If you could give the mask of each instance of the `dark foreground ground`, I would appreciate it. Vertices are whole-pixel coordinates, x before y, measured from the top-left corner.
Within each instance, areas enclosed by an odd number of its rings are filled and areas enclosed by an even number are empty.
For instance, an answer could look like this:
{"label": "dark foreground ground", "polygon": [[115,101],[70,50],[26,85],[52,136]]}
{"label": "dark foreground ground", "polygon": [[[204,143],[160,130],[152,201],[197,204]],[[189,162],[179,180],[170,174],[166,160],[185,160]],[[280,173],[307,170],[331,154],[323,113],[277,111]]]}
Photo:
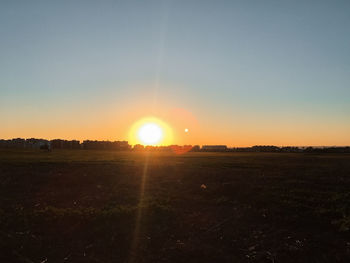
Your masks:
{"label": "dark foreground ground", "polygon": [[190,153],[182,155],[85,151],[0,151],[0,262],[202,262],[350,262],[350,155],[273,154],[265,153]]}

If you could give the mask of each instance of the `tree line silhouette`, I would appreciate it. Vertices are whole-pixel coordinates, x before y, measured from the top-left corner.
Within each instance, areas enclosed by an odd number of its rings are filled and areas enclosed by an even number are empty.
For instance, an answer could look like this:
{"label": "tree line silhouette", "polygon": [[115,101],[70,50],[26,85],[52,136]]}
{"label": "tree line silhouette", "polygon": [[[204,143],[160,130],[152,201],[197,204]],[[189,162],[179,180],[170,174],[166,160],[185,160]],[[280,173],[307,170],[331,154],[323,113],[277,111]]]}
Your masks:
{"label": "tree line silhouette", "polygon": [[52,150],[56,149],[83,150],[108,150],[131,151],[155,151],[164,152],[169,151],[177,153],[194,152],[261,152],[284,153],[350,153],[350,146],[342,147],[301,147],[291,146],[281,147],[270,145],[257,145],[250,147],[236,147],[230,148],[225,145],[203,145],[202,147],[198,145],[183,145],[155,146],[146,146],[139,144],[133,146],[128,143],[128,141],[109,141],[87,140],[81,142],[77,140],[67,140],[57,139],[51,140],[31,138],[29,139],[16,138],[5,140],[0,138],[0,148],[5,149],[33,149]]}

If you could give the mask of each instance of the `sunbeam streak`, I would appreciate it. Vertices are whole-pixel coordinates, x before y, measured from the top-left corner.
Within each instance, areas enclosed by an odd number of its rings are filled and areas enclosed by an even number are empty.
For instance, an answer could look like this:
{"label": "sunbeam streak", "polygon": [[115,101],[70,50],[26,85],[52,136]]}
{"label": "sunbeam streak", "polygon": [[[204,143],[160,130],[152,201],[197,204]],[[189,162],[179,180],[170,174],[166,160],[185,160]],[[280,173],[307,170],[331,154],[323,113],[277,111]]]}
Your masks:
{"label": "sunbeam streak", "polygon": [[137,254],[139,245],[140,237],[140,233],[141,221],[143,214],[144,203],[145,191],[145,187],[147,182],[148,168],[149,163],[150,153],[146,153],[145,158],[144,166],[141,179],[140,191],[138,207],[136,214],[135,226],[130,247],[129,260],[128,262],[131,263],[137,262]]}

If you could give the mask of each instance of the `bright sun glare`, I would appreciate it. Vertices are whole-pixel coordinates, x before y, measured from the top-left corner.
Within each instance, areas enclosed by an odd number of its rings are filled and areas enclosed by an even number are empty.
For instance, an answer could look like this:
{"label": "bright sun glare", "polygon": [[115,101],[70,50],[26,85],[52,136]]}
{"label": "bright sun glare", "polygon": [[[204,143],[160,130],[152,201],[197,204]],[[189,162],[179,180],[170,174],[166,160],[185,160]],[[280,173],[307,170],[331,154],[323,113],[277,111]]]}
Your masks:
{"label": "bright sun glare", "polygon": [[158,146],[171,145],[173,142],[173,133],[171,128],[168,124],[161,120],[155,117],[150,116],[140,119],[133,124],[129,131],[129,140],[130,144],[134,145],[139,144],[145,145]]}
{"label": "bright sun glare", "polygon": [[163,131],[161,127],[158,125],[154,123],[147,123],[143,125],[142,125],[138,131],[138,136],[141,142],[146,145],[154,145],[158,143],[162,140],[163,135]]}

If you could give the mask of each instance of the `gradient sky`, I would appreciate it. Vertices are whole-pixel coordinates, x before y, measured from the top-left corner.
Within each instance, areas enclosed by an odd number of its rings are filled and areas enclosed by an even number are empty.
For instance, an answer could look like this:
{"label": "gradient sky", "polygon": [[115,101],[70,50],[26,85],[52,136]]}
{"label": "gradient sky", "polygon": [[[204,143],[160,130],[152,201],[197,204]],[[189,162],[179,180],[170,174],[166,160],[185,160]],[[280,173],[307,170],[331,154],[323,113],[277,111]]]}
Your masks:
{"label": "gradient sky", "polygon": [[[155,116],[169,124],[174,131],[174,144],[226,144],[230,146],[240,146],[269,144],[280,145],[350,145],[350,1],[203,1],[89,1],[0,1],[0,138],[20,137],[115,140],[128,139],[129,128],[138,120],[147,116]],[[182,132],[189,127],[189,133]]]}

